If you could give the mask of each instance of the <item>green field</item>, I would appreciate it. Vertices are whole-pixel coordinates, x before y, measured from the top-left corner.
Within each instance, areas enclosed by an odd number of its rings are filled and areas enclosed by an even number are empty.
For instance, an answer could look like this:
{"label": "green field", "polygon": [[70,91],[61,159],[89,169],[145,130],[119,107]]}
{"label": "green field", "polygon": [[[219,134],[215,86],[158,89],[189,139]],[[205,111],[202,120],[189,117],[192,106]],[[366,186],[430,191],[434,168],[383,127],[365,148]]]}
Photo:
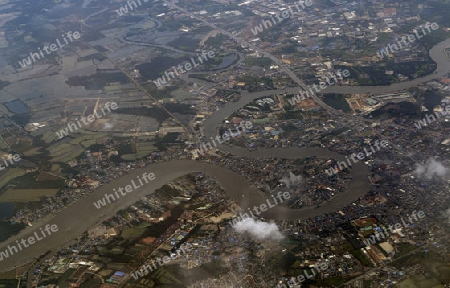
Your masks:
{"label": "green field", "polygon": [[10,188],[0,196],[0,202],[23,202],[36,201],[40,201],[41,197],[51,196],[55,196],[60,189],[18,189]]}
{"label": "green field", "polygon": [[24,169],[16,168],[11,168],[7,170],[6,170],[5,174],[3,174],[0,178],[0,189],[4,187],[8,182],[16,178],[17,177],[24,175],[26,173],[22,170]]}
{"label": "green field", "polygon": [[0,288],[16,288],[18,284],[18,280],[14,280],[16,279],[12,280],[0,280]]}
{"label": "green field", "polygon": [[61,144],[57,144],[51,145],[49,148],[50,154],[53,158],[53,162],[61,162],[66,163],[72,160],[73,160],[85,151],[85,149],[79,145],[72,145],[65,143]]}

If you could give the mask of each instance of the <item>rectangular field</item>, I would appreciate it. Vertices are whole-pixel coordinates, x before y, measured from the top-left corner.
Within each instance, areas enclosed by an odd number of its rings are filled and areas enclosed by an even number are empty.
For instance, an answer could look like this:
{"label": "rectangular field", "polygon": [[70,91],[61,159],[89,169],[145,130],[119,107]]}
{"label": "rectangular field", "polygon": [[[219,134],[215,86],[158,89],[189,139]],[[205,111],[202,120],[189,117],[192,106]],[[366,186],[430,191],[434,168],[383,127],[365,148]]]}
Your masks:
{"label": "rectangular field", "polygon": [[9,188],[5,193],[0,196],[0,202],[20,202],[39,201],[41,196],[42,197],[49,196],[55,196],[59,189],[19,189]]}
{"label": "rectangular field", "polygon": [[17,177],[24,175],[26,173],[20,168],[11,168],[7,170],[6,171],[3,175],[0,176],[0,188],[2,188],[10,181]]}

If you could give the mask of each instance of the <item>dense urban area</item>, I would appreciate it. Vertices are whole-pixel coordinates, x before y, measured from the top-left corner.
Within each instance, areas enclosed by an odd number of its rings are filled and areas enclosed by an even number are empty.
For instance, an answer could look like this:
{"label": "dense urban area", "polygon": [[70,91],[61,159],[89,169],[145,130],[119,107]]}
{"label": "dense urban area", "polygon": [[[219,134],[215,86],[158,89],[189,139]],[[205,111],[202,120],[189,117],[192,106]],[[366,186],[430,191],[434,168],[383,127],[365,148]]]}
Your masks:
{"label": "dense urban area", "polygon": [[123,288],[172,287],[251,287],[450,288],[450,26],[450,3],[445,0],[418,1],[340,0],[153,0],[0,0],[0,288],[119,287]]}

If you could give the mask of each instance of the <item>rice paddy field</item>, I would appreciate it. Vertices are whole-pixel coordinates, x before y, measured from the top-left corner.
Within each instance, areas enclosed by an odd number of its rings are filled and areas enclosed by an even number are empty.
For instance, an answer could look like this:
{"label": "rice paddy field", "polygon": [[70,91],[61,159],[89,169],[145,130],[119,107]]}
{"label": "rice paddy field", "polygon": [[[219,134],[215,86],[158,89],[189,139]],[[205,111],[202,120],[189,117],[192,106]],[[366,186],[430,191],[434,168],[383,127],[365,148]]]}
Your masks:
{"label": "rice paddy field", "polygon": [[395,287],[406,288],[443,288],[443,283],[450,284],[450,263],[445,263],[437,262],[436,259],[439,259],[439,255],[434,252],[424,253],[426,252],[421,252],[416,254],[410,255],[398,260],[393,262],[394,266],[399,267],[411,267],[417,264],[423,266],[425,270],[425,274],[421,274],[413,276],[397,284]]}
{"label": "rice paddy field", "polygon": [[8,182],[16,178],[17,177],[24,175],[26,173],[22,170],[24,169],[16,168],[8,168],[5,173],[1,175],[0,180],[0,189],[4,187]]}
{"label": "rice paddy field", "polygon": [[41,197],[50,196],[55,196],[59,189],[54,188],[52,189],[18,189],[10,188],[0,196],[0,202],[20,202],[39,201]]}

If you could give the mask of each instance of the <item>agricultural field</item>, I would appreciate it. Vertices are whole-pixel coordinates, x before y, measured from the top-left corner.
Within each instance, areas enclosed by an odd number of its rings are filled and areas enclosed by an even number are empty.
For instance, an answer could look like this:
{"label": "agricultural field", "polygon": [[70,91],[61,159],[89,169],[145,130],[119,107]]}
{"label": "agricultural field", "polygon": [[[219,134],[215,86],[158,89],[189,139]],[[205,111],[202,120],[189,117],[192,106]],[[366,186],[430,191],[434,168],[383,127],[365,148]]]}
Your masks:
{"label": "agricultural field", "polygon": [[10,149],[9,148],[9,147],[4,138],[2,137],[0,137],[0,150]]}
{"label": "agricultural field", "polygon": [[423,275],[416,275],[412,277],[397,284],[395,287],[402,288],[444,288],[444,287],[437,279],[433,278],[431,278],[427,279],[427,277]]}
{"label": "agricultural field", "polygon": [[67,163],[72,160],[73,160],[85,151],[85,149],[80,145],[73,145],[66,143],[61,144],[57,143],[58,144],[51,145],[49,148],[50,154],[53,158],[53,162],[60,162]]}
{"label": "agricultural field", "polygon": [[29,156],[35,156],[41,154],[42,152],[38,151],[42,148],[36,147],[34,148],[32,148],[22,152],[23,155],[28,157]]}
{"label": "agricultural field", "polygon": [[426,271],[425,275],[416,275],[409,278],[401,282],[395,286],[400,288],[407,287],[427,288],[430,287],[437,288],[441,288],[445,287],[440,283],[450,283],[450,263],[444,263],[438,262],[432,259],[439,259],[439,255],[434,252],[419,252],[419,253],[407,256],[400,259],[394,261],[393,264],[396,268],[403,267],[411,267],[418,264],[424,267]]}
{"label": "agricultural field", "polygon": [[42,197],[51,196],[55,196],[59,190],[55,188],[49,189],[19,189],[9,188],[5,193],[0,196],[0,202],[19,202],[40,201]]}
{"label": "agricultural field", "polygon": [[158,151],[158,150],[155,146],[146,144],[141,145],[137,144],[136,147],[138,151],[136,152],[138,153],[130,154],[125,154],[121,156],[122,159],[132,161],[132,160],[141,159],[149,155],[153,152]]}
{"label": "agricultural field", "polygon": [[4,187],[8,182],[16,178],[17,177],[24,175],[26,173],[22,170],[24,169],[16,168],[9,168],[11,169],[7,169],[5,173],[1,175],[0,180],[0,189]]}
{"label": "agricultural field", "polygon": [[138,226],[128,229],[123,230],[121,233],[121,237],[122,237],[125,239],[136,239],[141,237],[146,230],[147,226],[148,227],[152,225],[149,223],[143,222],[138,225]]}
{"label": "agricultural field", "polygon": [[65,142],[57,142],[51,145],[48,149],[50,152],[51,157],[53,157],[52,162],[60,162],[67,163],[72,160],[73,160],[86,151],[86,149],[93,145],[98,143],[100,139],[105,139],[108,135],[104,133],[99,133],[84,131],[81,133],[73,133],[71,137],[77,137],[72,139],[68,138]]}
{"label": "agricultural field", "polygon": [[97,144],[97,140],[103,138],[107,136],[106,134],[96,133],[90,133],[88,132],[74,139],[69,142],[70,144],[75,145],[79,144],[80,145],[84,148],[87,148],[91,146],[92,145]]}

